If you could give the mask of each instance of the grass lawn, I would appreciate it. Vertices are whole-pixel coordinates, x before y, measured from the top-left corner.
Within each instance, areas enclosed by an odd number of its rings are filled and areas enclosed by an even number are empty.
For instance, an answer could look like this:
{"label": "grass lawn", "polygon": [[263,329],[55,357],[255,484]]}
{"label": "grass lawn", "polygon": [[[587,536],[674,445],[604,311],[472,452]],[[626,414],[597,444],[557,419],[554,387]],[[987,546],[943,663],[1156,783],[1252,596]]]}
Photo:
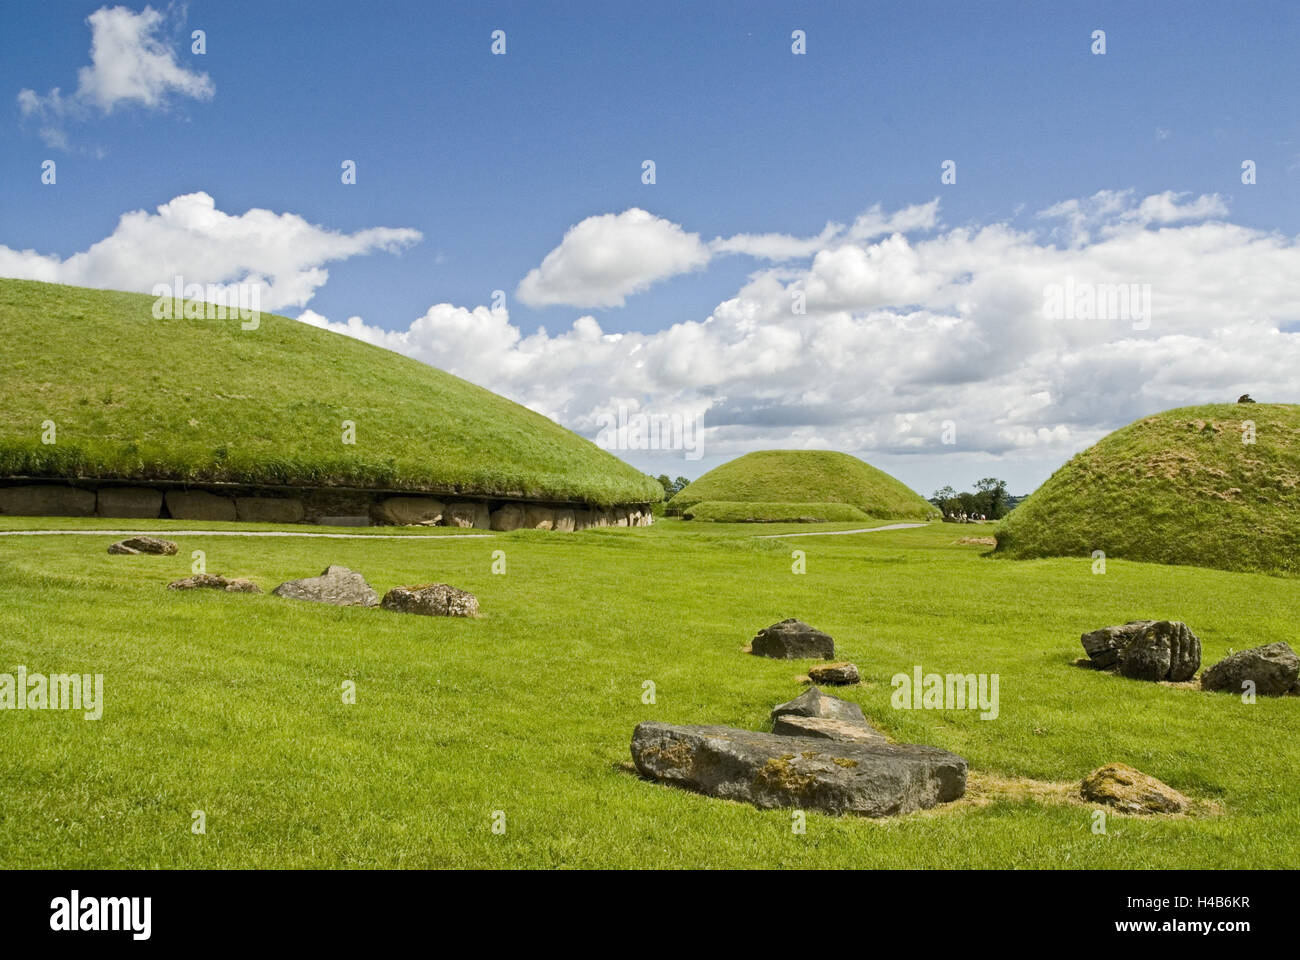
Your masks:
{"label": "grass lawn", "polygon": [[[1300,830],[1300,700],[1290,697],[1243,705],[1237,697],[1127,680],[1074,667],[1082,630],[1139,617],[1183,618],[1203,640],[1206,666],[1233,649],[1295,638],[1295,579],[1111,560],[1104,575],[1092,575],[1089,559],[1004,560],[955,541],[971,530],[947,525],[845,536],[757,540],[754,533],[809,532],[811,525],[701,525],[668,519],[648,529],[600,529],[569,535],[523,531],[480,540],[434,540],[181,537],[178,557],[108,556],[109,536],[0,537],[0,671],[103,673],[106,708],[99,722],[57,711],[0,711],[0,862],[9,867],[1291,867]],[[794,615],[835,636],[838,655],[858,663],[865,682],[843,692],[892,737],[952,749],[971,762],[970,799],[886,822],[808,814],[806,835],[792,833],[790,811],[762,811],[645,782],[627,770],[632,727],[643,719],[767,728],[769,708],[798,694],[806,664],[749,657],[741,651],[758,628]],[[485,615],[474,621],[435,619],[253,596],[165,591],[165,582],[188,574],[190,550],[206,550],[209,572],[252,577],[266,589],[338,562],[363,572],[377,590],[434,579],[474,591]],[[1106,835],[1093,834],[1091,810],[1019,779],[1065,784],[1110,761],[1124,761],[1219,809],[1215,815],[1167,819],[1111,817]],[[919,664],[927,671],[1000,674],[1000,717],[982,722],[976,712],[893,711],[889,677]],[[807,573],[791,573],[791,550],[806,551]],[[356,681],[357,704],[342,703],[342,681]],[[191,833],[192,811],[205,811],[207,834]],[[163,529],[161,522],[120,521],[117,528]],[[491,573],[495,550],[505,551],[506,574]],[[642,703],[643,681],[656,684],[656,703]],[[493,833],[493,811],[505,811],[505,833]]]}

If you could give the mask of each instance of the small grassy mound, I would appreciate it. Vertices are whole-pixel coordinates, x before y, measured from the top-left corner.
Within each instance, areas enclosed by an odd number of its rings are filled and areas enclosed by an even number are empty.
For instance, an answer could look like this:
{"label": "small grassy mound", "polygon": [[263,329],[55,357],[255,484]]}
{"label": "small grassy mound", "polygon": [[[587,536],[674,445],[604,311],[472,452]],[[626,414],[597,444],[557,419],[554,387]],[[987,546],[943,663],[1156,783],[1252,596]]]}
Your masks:
{"label": "small grassy mound", "polygon": [[683,513],[683,518],[701,521],[730,522],[843,522],[866,521],[870,518],[855,506],[842,503],[801,503],[704,501],[687,508]]}
{"label": "small grassy mound", "polygon": [[[1013,557],[1086,556],[1098,549],[1110,556],[1133,560],[1281,574],[1300,574],[1300,405],[1262,404],[1221,404],[1182,408],[1142,419],[1111,434],[1067,463],[1003,521],[998,533],[998,553]],[[1242,443],[1250,434],[1248,421],[1254,424],[1254,443]]]}
{"label": "small grassy mound", "polygon": [[707,501],[729,504],[820,506],[839,504],[854,508],[869,517],[908,519],[929,519],[938,515],[938,510],[901,482],[855,457],[840,452],[815,450],[780,450],[749,453],[709,471],[677,493],[670,502],[672,512],[682,512]]}
{"label": "small grassy mound", "polygon": [[[0,476],[119,478],[374,488],[587,501],[600,505],[662,500],[662,487],[636,469],[552,421],[498,395],[408,357],[284,317],[262,313],[258,328],[245,330],[238,319],[154,319],[152,296],[0,279],[0,390],[6,411],[0,423]],[[44,422],[54,422],[56,443],[43,443]],[[344,421],[355,423],[355,444],[344,443]]]}

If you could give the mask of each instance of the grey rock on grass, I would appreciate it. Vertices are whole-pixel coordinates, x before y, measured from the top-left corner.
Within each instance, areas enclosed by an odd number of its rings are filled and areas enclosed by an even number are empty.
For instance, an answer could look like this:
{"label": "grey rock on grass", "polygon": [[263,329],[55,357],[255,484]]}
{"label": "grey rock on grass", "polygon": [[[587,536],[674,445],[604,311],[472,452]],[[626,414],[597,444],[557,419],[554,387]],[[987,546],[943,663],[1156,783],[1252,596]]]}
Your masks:
{"label": "grey rock on grass", "polygon": [[832,659],[834,655],[834,641],[830,636],[795,618],[789,618],[759,631],[752,641],[751,654],[780,659]]}
{"label": "grey rock on grass", "polygon": [[164,555],[174,555],[179,551],[176,543],[168,540],[156,538],[149,536],[135,536],[113,543],[108,548],[108,553],[118,555],[137,555],[141,554]]}
{"label": "grey rock on grass", "polygon": [[784,714],[774,718],[773,733],[785,736],[814,738],[845,742],[873,741],[886,739],[882,733],[865,722],[859,723],[836,719],[800,716],[795,714]]}
{"label": "grey rock on grass", "polygon": [[250,580],[242,578],[228,578],[224,576],[211,574],[199,574],[167,584],[169,589],[178,590],[214,589],[232,592],[261,593],[261,589],[257,584]]}
{"label": "grey rock on grass", "polygon": [[1146,625],[1119,653],[1119,672],[1124,676],[1139,680],[1183,682],[1194,677],[1200,666],[1201,654],[1200,641],[1182,621],[1156,621]]}
{"label": "grey rock on grass", "polygon": [[1243,685],[1247,680],[1254,681],[1256,694],[1274,696],[1285,694],[1296,686],[1300,667],[1300,659],[1286,642],[1277,642],[1232,654],[1205,671],[1201,683],[1203,690],[1227,691],[1239,694],[1243,692]]}
{"label": "grey rock on grass", "polygon": [[819,688],[814,685],[798,697],[790,701],[778,705],[772,709],[771,715],[774,720],[783,715],[791,715],[838,720],[865,726],[867,722],[859,705],[821,692]]}
{"label": "grey rock on grass", "polygon": [[1081,642],[1088,656],[1097,668],[1106,669],[1116,665],[1121,651],[1140,631],[1154,622],[1150,620],[1135,620],[1122,625],[1107,626],[1081,635]]}
{"label": "grey rock on grass", "polygon": [[401,586],[393,588],[383,598],[382,607],[390,611],[433,616],[447,616],[474,617],[478,615],[479,607],[476,597],[472,594],[446,584],[428,584],[419,586]]}
{"label": "grey rock on grass", "polygon": [[358,606],[373,607],[379,604],[379,596],[360,574],[340,565],[329,565],[319,576],[290,581],[280,585],[272,591],[275,596],[342,606]]}
{"label": "grey rock on grass", "polygon": [[812,666],[808,671],[810,680],[816,684],[839,685],[851,685],[860,682],[860,674],[855,664],[847,662]]}
{"label": "grey rock on grass", "polygon": [[851,813],[877,818],[923,809],[963,796],[968,768],[965,759],[937,748],[881,742],[833,742],[822,739],[784,736],[720,726],[680,726],[644,721],[635,728],[630,749],[637,769],[643,776],[711,796],[750,803],[760,808],[793,807],[833,814]]}

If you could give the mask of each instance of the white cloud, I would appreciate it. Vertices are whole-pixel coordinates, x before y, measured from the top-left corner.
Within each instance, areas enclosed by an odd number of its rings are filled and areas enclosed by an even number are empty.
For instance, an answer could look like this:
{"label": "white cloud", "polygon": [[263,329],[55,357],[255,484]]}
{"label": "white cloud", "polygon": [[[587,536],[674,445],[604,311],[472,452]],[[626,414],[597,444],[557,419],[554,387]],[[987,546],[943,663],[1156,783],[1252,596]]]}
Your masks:
{"label": "white cloud", "polygon": [[519,284],[516,295],[524,303],[534,306],[561,304],[580,307],[623,306],[626,296],[642,291],[657,281],[707,265],[711,255],[697,234],[685,232],[680,226],[635,207],[621,213],[592,216],[569,228],[560,245],[547,254],[539,267],[531,270]]}
{"label": "white cloud", "polygon": [[28,250],[19,251],[0,245],[0,276],[105,288],[149,292],[156,283],[171,283],[174,276],[183,275],[186,284],[260,283],[262,308],[271,311],[306,304],[329,276],[324,264],[380,250],[393,253],[418,241],[422,235],[413,229],[373,228],[348,234],[313,225],[296,215],[255,208],[236,216],[217,210],[212,196],[199,192],[180,196],[158,207],[153,215],[141,209],[122,215],[112,235],[65,259]]}
{"label": "white cloud", "polygon": [[1091,241],[1094,232],[1100,230],[1103,236],[1110,235],[1134,225],[1145,226],[1225,217],[1228,213],[1226,204],[1218,194],[1202,195],[1189,202],[1182,202],[1189,194],[1170,191],[1148,196],[1135,206],[1133,202],[1134,190],[1102,190],[1086,199],[1073,199],[1056,204],[1039,212],[1038,217],[1045,219],[1060,219],[1066,223],[1065,240],[1076,245],[1082,245]]}
{"label": "white cloud", "polygon": [[934,229],[938,223],[939,199],[935,198],[927,203],[905,207],[891,214],[885,214],[878,203],[857,217],[849,230],[849,237],[858,242],[896,233],[909,233]]}
{"label": "white cloud", "polygon": [[173,49],[160,34],[167,18],[147,5],[140,13],[121,6],[101,8],[86,18],[91,30],[91,64],[79,69],[77,90],[68,98],[56,87],[43,97],[31,89],[22,89],[16,98],[23,118],[34,117],[40,121],[39,135],[47,145],[67,149],[67,136],[62,123],[95,110],[108,115],[120,104],[134,104],[146,109],[162,109],[175,97],[203,100],[212,99],[216,88],[207,74],[185,68],[177,60]]}
{"label": "white cloud", "polygon": [[[1085,217],[1093,238],[1062,248],[1045,237],[997,223],[912,240],[898,233],[899,220],[879,213],[865,232],[888,235],[875,243],[835,238],[804,267],[762,270],[707,317],[649,333],[607,334],[587,315],[562,332],[524,334],[506,312],[438,304],[407,329],[390,333],[354,317],[340,325],[311,314],[304,319],[411,355],[495,390],[592,437],[602,414],[622,407],[654,413],[703,414],[709,458],[766,447],[826,447],[885,457],[924,454],[976,455],[1055,463],[1112,429],[1151,411],[1193,403],[1229,401],[1247,390],[1260,400],[1299,401],[1294,374],[1300,360],[1300,243],[1291,238],[1199,217],[1223,215],[1221,200],[1161,194],[1138,201],[1128,192],[1111,192],[1057,206],[1059,215]],[[1044,290],[1069,278],[1077,284],[1150,284],[1153,314],[1145,330],[1122,318],[1045,319]],[[791,287],[807,291],[807,313],[791,312]],[[941,444],[945,420],[956,425],[956,445]],[[914,222],[937,222],[937,209]]]}
{"label": "white cloud", "polygon": [[768,260],[784,260],[808,257],[825,248],[844,231],[843,225],[829,222],[818,236],[803,238],[781,233],[749,234],[738,234],[728,238],[717,238],[709,245],[712,252],[721,254],[737,253]]}

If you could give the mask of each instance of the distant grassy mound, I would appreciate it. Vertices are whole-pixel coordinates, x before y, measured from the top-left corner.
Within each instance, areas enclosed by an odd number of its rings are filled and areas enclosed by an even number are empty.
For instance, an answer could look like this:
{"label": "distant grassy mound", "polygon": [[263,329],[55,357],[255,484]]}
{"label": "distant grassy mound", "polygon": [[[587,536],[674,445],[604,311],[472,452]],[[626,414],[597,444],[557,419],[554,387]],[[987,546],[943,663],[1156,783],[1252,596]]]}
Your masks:
{"label": "distant grassy mound", "polygon": [[[661,500],[663,488],[639,471],[554,422],[496,394],[410,358],[281,316],[262,314],[258,329],[243,330],[239,319],[154,319],[154,297],[0,278],[0,389],[5,411],[0,423],[0,476],[118,478],[354,487],[588,501],[600,505]],[[55,424],[55,444],[41,442],[46,420]],[[355,444],[344,444],[344,421],[355,423]]]}
{"label": "distant grassy mound", "polygon": [[[1300,574],[1300,405],[1260,404],[1215,404],[1181,408],[1142,419],[1114,432],[1067,463],[1004,520],[998,533],[998,552],[1012,557],[1087,556],[1094,550],[1131,560],[1289,574]],[[1247,421],[1253,421],[1255,443],[1243,443]]]}
{"label": "distant grassy mound", "polygon": [[814,522],[867,521],[869,517],[855,506],[842,503],[799,503],[702,501],[686,509],[683,514],[686,519],[721,522]]}
{"label": "distant grassy mound", "polygon": [[927,519],[938,515],[937,509],[896,479],[850,455],[834,451],[795,450],[791,451],[760,451],[747,454],[709,471],[677,493],[669,503],[673,511],[681,511],[704,502],[767,504],[842,504],[855,508],[870,517],[910,519]]}

